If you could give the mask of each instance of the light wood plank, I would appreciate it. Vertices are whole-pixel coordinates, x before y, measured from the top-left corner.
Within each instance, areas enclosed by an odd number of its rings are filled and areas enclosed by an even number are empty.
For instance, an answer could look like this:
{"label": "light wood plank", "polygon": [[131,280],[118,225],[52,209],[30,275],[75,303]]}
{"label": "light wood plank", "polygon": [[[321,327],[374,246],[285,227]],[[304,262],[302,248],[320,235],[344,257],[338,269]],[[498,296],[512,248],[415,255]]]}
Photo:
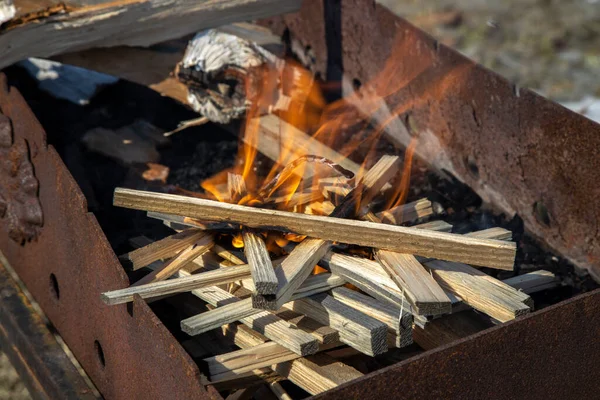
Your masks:
{"label": "light wood plank", "polygon": [[399,287],[404,289],[405,295],[413,307],[413,312],[422,315],[438,315],[452,312],[452,305],[450,300],[444,291],[431,275],[416,259],[413,255],[394,252],[383,250],[377,250],[374,252],[376,258],[391,278]]}
{"label": "light wood plank", "polygon": [[245,265],[222,268],[216,270],[204,272],[189,276],[141,285],[103,293],[102,298],[105,303],[109,305],[120,304],[133,301],[134,294],[137,294],[146,299],[178,293],[185,292],[204,287],[218,285],[235,282],[248,277],[250,274],[250,266],[245,264]]}
{"label": "light wood plank", "polygon": [[530,307],[523,302],[530,298],[526,294],[522,293],[476,269],[464,264],[434,260],[424,264],[432,273],[437,282],[446,290],[461,298],[466,304],[502,322],[508,321],[530,312]]}
{"label": "light wood plank", "polygon": [[[211,383],[220,383],[232,380],[237,380],[241,375],[254,370],[296,359],[301,357],[301,356],[274,342],[266,342],[256,346],[243,349],[224,354],[206,358],[203,361],[207,367],[209,378]],[[339,342],[324,345],[320,345],[319,350],[321,351],[340,346]]]}
{"label": "light wood plank", "polygon": [[298,245],[294,249],[285,259],[275,271],[278,283],[278,289],[276,295],[269,297],[258,294],[252,294],[252,304],[254,308],[277,310],[290,299],[296,290],[301,286],[304,281],[310,274],[317,263],[330,248],[331,243],[320,239],[307,238]]}
{"label": "light wood plank", "polygon": [[278,278],[273,267],[266,245],[261,235],[244,229],[243,233],[244,251],[251,270],[251,274],[256,292],[263,295],[276,295],[278,287]]}
{"label": "light wood plank", "polygon": [[[182,330],[191,335],[195,335],[211,329],[218,328],[231,322],[239,320],[243,323],[284,347],[299,355],[313,354],[318,350],[319,342],[314,336],[300,330],[291,328],[289,323],[268,312],[253,309],[249,300],[242,300],[222,289],[214,287],[193,290],[193,294],[217,308],[182,321],[181,326]],[[200,317],[214,321],[208,329],[200,331],[194,323]],[[223,318],[222,310],[231,310],[232,306],[234,310],[240,309],[243,311],[237,311],[234,321],[227,317],[231,314],[226,314],[227,318]]]}
{"label": "light wood plank", "polygon": [[245,226],[257,228],[276,227],[300,234],[316,237],[320,239],[360,245],[405,253],[502,269],[513,269],[516,247],[514,243],[495,240],[473,238],[454,234],[383,224],[293,213],[284,211],[266,210],[182,196],[155,193],[117,188],[114,195],[114,204],[122,207],[182,215],[205,220],[236,222]]}
{"label": "light wood plank", "polygon": [[388,331],[394,334],[394,337],[398,337],[399,341],[394,347],[404,347],[413,343],[412,332],[413,318],[411,314],[387,303],[382,302],[363,294],[345,287],[339,287],[331,291],[331,295],[340,302],[382,322],[388,327]]}
{"label": "light wood plank", "polygon": [[[272,365],[271,369],[281,376],[288,379],[309,393],[315,395],[324,392],[344,383],[358,378],[362,376],[360,372],[349,366],[333,359],[326,355],[320,353],[288,362],[284,362],[276,365]],[[231,339],[235,344],[242,348],[254,346],[264,342],[268,339],[244,325],[229,324],[222,327],[223,331],[227,337]],[[266,377],[267,372],[262,369],[258,371],[256,370],[248,374],[260,374],[261,379]],[[214,385],[220,390],[225,389],[222,385]]]}
{"label": "light wood plank", "polygon": [[340,335],[340,341],[366,354],[373,356],[384,353],[388,350],[387,337],[387,326],[381,322],[358,311],[336,300],[332,297],[327,295],[317,295],[293,301],[284,306],[292,310],[308,316],[313,319],[323,324],[326,324],[339,331]]}
{"label": "light wood plank", "polygon": [[122,258],[128,259],[133,264],[133,270],[137,270],[146,266],[157,260],[166,259],[174,256],[181,251],[187,248],[205,236],[205,233],[200,230],[194,229],[190,229],[175,234],[154,242],[125,254]]}
{"label": "light wood plank", "polygon": [[396,225],[412,221],[419,218],[423,218],[433,214],[432,202],[427,199],[421,199],[407,204],[405,204],[377,213],[376,216],[384,223]]}
{"label": "light wood plank", "polygon": [[200,239],[177,255],[172,259],[161,267],[153,271],[136,282],[133,286],[137,286],[153,282],[162,281],[170,277],[178,271],[208,251],[214,244],[212,235],[206,232]]}

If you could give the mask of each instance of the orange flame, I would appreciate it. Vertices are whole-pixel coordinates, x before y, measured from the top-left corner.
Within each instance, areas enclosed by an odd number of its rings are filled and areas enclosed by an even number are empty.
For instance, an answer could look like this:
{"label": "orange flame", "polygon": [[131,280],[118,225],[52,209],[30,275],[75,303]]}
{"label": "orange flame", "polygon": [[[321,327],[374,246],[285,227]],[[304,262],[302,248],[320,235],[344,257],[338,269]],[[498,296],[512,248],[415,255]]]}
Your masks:
{"label": "orange flame", "polygon": [[[346,178],[328,185],[343,185],[342,190],[325,192],[320,184],[320,179],[338,177],[342,168],[349,169],[355,174],[354,182],[358,182],[365,170],[375,163],[382,154],[383,131],[405,111],[404,107],[392,111],[387,119],[376,124],[368,118],[380,108],[385,97],[396,92],[406,85],[408,81],[394,78],[399,67],[392,59],[378,77],[347,98],[326,105],[320,85],[311,73],[292,61],[287,61],[282,69],[263,68],[255,73],[247,74],[245,85],[249,107],[243,127],[236,162],[232,168],[222,171],[201,183],[201,187],[216,200],[252,206],[267,206],[297,212],[305,212],[323,215],[331,211],[336,202],[335,193],[345,193],[351,186],[344,183],[349,182]],[[399,181],[393,182],[392,189],[386,192],[385,209],[402,204],[407,200],[413,158],[417,145],[417,137],[413,137],[405,152],[404,165]],[[269,249],[280,248],[304,239],[301,235],[287,234],[267,236]],[[229,173],[240,175],[245,182],[246,192],[231,198],[227,185]],[[266,171],[257,160],[259,148],[274,160],[272,167]],[[237,248],[243,247],[242,235],[235,235],[231,243]],[[265,124],[269,114],[277,114],[276,118],[269,119],[269,133],[265,133]],[[358,112],[352,101],[359,99],[363,107]],[[311,159],[306,156],[322,156]],[[412,71],[418,74],[424,71]]]}

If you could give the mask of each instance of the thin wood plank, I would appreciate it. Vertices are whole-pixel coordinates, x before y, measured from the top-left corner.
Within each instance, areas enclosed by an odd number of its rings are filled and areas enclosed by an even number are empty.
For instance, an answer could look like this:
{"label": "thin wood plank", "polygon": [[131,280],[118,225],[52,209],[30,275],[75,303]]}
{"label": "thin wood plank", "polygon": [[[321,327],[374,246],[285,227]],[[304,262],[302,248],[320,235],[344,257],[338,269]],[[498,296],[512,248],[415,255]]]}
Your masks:
{"label": "thin wood plank", "polygon": [[380,321],[386,325],[389,331],[399,338],[399,343],[394,347],[404,347],[413,343],[412,332],[413,318],[411,314],[392,305],[382,302],[363,294],[345,287],[339,287],[331,291],[331,295],[337,300],[344,304]]}
{"label": "thin wood plank", "polygon": [[254,308],[276,310],[286,303],[310,274],[317,263],[330,248],[331,243],[323,240],[308,238],[303,241],[292,251],[275,271],[278,283],[278,289],[276,295],[268,297],[258,294],[252,294],[252,304]]}
{"label": "thin wood plank", "polygon": [[[192,290],[193,294],[217,308],[182,321],[181,326],[182,330],[191,335],[195,335],[207,330],[213,329],[238,320],[286,348],[302,356],[315,353],[318,349],[319,343],[315,337],[300,330],[292,329],[289,323],[268,312],[253,309],[249,300],[242,300],[224,290],[216,287]],[[217,320],[209,328],[200,332],[194,323],[200,316],[204,319]],[[242,309],[236,316],[234,320],[222,319],[222,309],[230,310],[232,305],[234,309]]]}
{"label": "thin wood plank", "polygon": [[434,260],[424,264],[432,273],[437,282],[445,289],[459,297],[468,305],[502,322],[508,321],[530,312],[530,307],[522,301],[528,296],[476,269],[464,264]]}
{"label": "thin wood plank", "polygon": [[[181,324],[184,331],[189,334],[194,335],[202,333],[228,323],[240,320],[243,322],[248,318],[260,320],[260,316],[267,312],[253,307],[253,299],[249,298],[229,304],[225,304],[217,308],[183,320]],[[323,277],[318,275],[307,280],[306,286],[301,286],[291,297],[291,299],[301,298],[326,291],[345,283],[343,279],[331,276]],[[210,297],[211,293],[207,293],[202,289],[198,289],[192,292],[198,296],[202,295]],[[209,291],[215,287],[210,287]]]}
{"label": "thin wood plank", "polygon": [[396,284],[404,290],[405,295],[413,307],[413,312],[422,315],[438,315],[452,312],[452,306],[451,301],[440,286],[431,275],[416,259],[413,255],[394,252],[383,250],[375,250],[375,256],[384,269]]}
{"label": "thin wood plank", "polygon": [[377,213],[376,216],[384,223],[396,225],[412,221],[416,219],[429,216],[433,214],[432,203],[427,199],[422,199],[409,203],[408,203]]}
{"label": "thin wood plank", "polygon": [[[309,393],[315,395],[324,392],[344,383],[362,376],[362,373],[349,366],[338,361],[324,354],[320,353],[288,362],[284,362],[276,365],[272,365],[271,369],[281,376],[288,379]],[[243,325],[228,324],[223,327],[224,333],[237,345],[242,348],[259,345],[268,339],[254,331],[247,326]],[[263,368],[260,372],[256,370],[249,374],[261,373],[261,378],[265,376],[265,372]],[[223,385],[214,385],[220,390],[224,389]]]}
{"label": "thin wood plank", "polygon": [[164,264],[161,268],[156,269],[136,282],[133,286],[137,286],[153,282],[162,281],[168,278],[203,254],[207,252],[214,244],[212,235],[206,232],[200,239],[177,255],[168,262]]}
{"label": "thin wood plank", "polygon": [[244,252],[249,264],[255,289],[258,294],[267,295],[276,295],[278,287],[278,280],[265,243],[262,237],[258,234],[247,230],[243,230]]}
{"label": "thin wood plank", "polygon": [[200,273],[194,275],[163,281],[146,284],[102,293],[102,300],[109,305],[120,304],[133,301],[134,294],[138,294],[145,299],[177,293],[186,292],[199,288],[218,285],[235,282],[248,277],[250,274],[250,266],[245,264],[245,265],[229,267]]}
{"label": "thin wood plank", "polygon": [[308,316],[313,319],[323,324],[326,324],[339,331],[340,335],[340,341],[366,354],[373,356],[384,353],[388,350],[387,337],[387,326],[381,322],[350,307],[336,300],[332,297],[327,295],[315,295],[310,297],[292,301],[284,306],[292,310]]}
{"label": "thin wood plank", "polygon": [[[206,358],[203,361],[207,367],[209,378],[211,383],[220,383],[226,381],[239,379],[239,376],[251,371],[284,362],[293,360],[301,357],[301,356],[274,342],[267,342],[256,346]],[[321,351],[340,346],[339,342],[324,345],[320,345],[319,350]]]}
{"label": "thin wood plank", "polygon": [[405,253],[502,269],[513,269],[516,247],[514,243],[495,240],[488,240],[447,233],[390,225],[320,216],[316,216],[273,210],[265,210],[249,207],[175,195],[154,193],[120,188],[116,188],[114,196],[114,204],[121,207],[168,213],[206,220],[235,222],[250,227],[259,228],[276,227],[300,234],[316,237],[320,239],[383,249]]}
{"label": "thin wood plank", "polygon": [[525,274],[509,278],[502,281],[512,287],[527,294],[535,293],[540,291],[557,287],[560,285],[560,281],[552,272],[544,270],[538,270],[540,271],[535,271]]}
{"label": "thin wood plank", "polygon": [[154,242],[125,254],[122,258],[128,259],[133,264],[133,270],[137,270],[146,266],[155,261],[172,257],[181,251],[187,248],[205,236],[205,233],[196,229],[190,229],[175,234]]}

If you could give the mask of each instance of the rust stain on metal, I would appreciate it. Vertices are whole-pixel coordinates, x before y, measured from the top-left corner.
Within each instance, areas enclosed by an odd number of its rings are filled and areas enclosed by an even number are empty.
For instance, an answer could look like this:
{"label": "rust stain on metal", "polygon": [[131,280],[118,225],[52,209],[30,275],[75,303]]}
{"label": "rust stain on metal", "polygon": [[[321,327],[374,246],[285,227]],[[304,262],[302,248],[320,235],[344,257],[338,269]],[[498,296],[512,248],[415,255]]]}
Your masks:
{"label": "rust stain on metal", "polygon": [[12,121],[13,142],[26,141],[31,149],[31,160],[39,182],[39,198],[44,210],[44,228],[37,240],[24,247],[9,238],[7,224],[0,223],[0,249],[26,285],[105,398],[155,398],[188,399],[220,398],[213,388],[206,389],[200,382],[200,372],[195,364],[153,313],[144,301],[136,298],[132,308],[106,306],[100,299],[100,292],[128,287],[128,279],[93,214],[88,212],[85,198],[53,147],[46,145],[45,133],[17,90],[7,88],[4,75],[0,75],[0,110]]}
{"label": "rust stain on metal", "polygon": [[[588,269],[600,282],[600,188],[596,183],[596,173],[600,168],[600,126],[584,117],[517,86],[438,42],[428,35],[374,2],[362,0],[344,0],[337,3],[335,12],[331,12],[333,2],[306,0],[298,13],[271,19],[264,22],[279,33],[289,32],[293,49],[309,50],[318,56],[315,71],[330,79],[329,72],[339,70],[351,81],[357,80],[367,87],[387,68],[388,75],[375,86],[391,110],[401,114],[409,112],[412,120],[441,150],[430,162],[437,168],[447,170],[474,189],[482,198],[510,216],[517,214],[525,221],[525,229],[579,267]],[[540,220],[535,204],[544,204],[547,216]],[[340,26],[333,36],[323,34],[333,26]]]}
{"label": "rust stain on metal", "polygon": [[4,220],[8,227],[8,236],[17,243],[22,244],[36,239],[43,224],[43,215],[38,196],[38,183],[30,159],[30,153],[27,141],[23,139],[13,140],[12,124],[9,118],[4,115],[0,114],[0,220]]}
{"label": "rust stain on metal", "polygon": [[597,366],[600,355],[600,343],[597,339],[600,334],[600,289],[517,320],[501,325],[371,374],[325,393],[317,398],[338,399],[360,398],[365,400],[378,399],[383,395],[405,399],[477,399],[483,398],[504,399],[553,399],[596,398],[600,387],[600,371]]}

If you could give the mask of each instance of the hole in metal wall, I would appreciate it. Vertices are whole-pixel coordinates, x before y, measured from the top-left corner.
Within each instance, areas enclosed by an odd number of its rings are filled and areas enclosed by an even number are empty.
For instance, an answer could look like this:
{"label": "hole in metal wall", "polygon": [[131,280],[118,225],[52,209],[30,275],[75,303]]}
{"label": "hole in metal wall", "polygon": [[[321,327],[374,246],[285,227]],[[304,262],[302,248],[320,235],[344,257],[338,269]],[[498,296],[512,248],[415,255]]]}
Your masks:
{"label": "hole in metal wall", "polygon": [[126,309],[128,314],[132,317],[133,317],[133,302],[129,302],[127,303],[126,304]]}
{"label": "hole in metal wall", "polygon": [[355,91],[357,91],[361,88],[362,84],[362,83],[359,79],[355,78],[352,80],[352,84]]}
{"label": "hole in metal wall", "polygon": [[57,301],[60,297],[60,290],[58,282],[56,277],[54,273],[50,273],[50,289],[52,293]]}
{"label": "hole in metal wall", "polygon": [[533,212],[536,219],[539,223],[549,227],[551,225],[551,221],[549,213],[546,207],[543,202],[539,201],[538,201],[534,203],[533,208]]}
{"label": "hole in metal wall", "polygon": [[472,155],[468,155],[465,159],[465,164],[467,169],[473,178],[474,177],[475,179],[479,179],[479,169],[475,161],[475,159]]}
{"label": "hole in metal wall", "polygon": [[98,359],[102,367],[105,367],[105,358],[102,346],[98,340],[95,340],[94,342],[94,346]]}

